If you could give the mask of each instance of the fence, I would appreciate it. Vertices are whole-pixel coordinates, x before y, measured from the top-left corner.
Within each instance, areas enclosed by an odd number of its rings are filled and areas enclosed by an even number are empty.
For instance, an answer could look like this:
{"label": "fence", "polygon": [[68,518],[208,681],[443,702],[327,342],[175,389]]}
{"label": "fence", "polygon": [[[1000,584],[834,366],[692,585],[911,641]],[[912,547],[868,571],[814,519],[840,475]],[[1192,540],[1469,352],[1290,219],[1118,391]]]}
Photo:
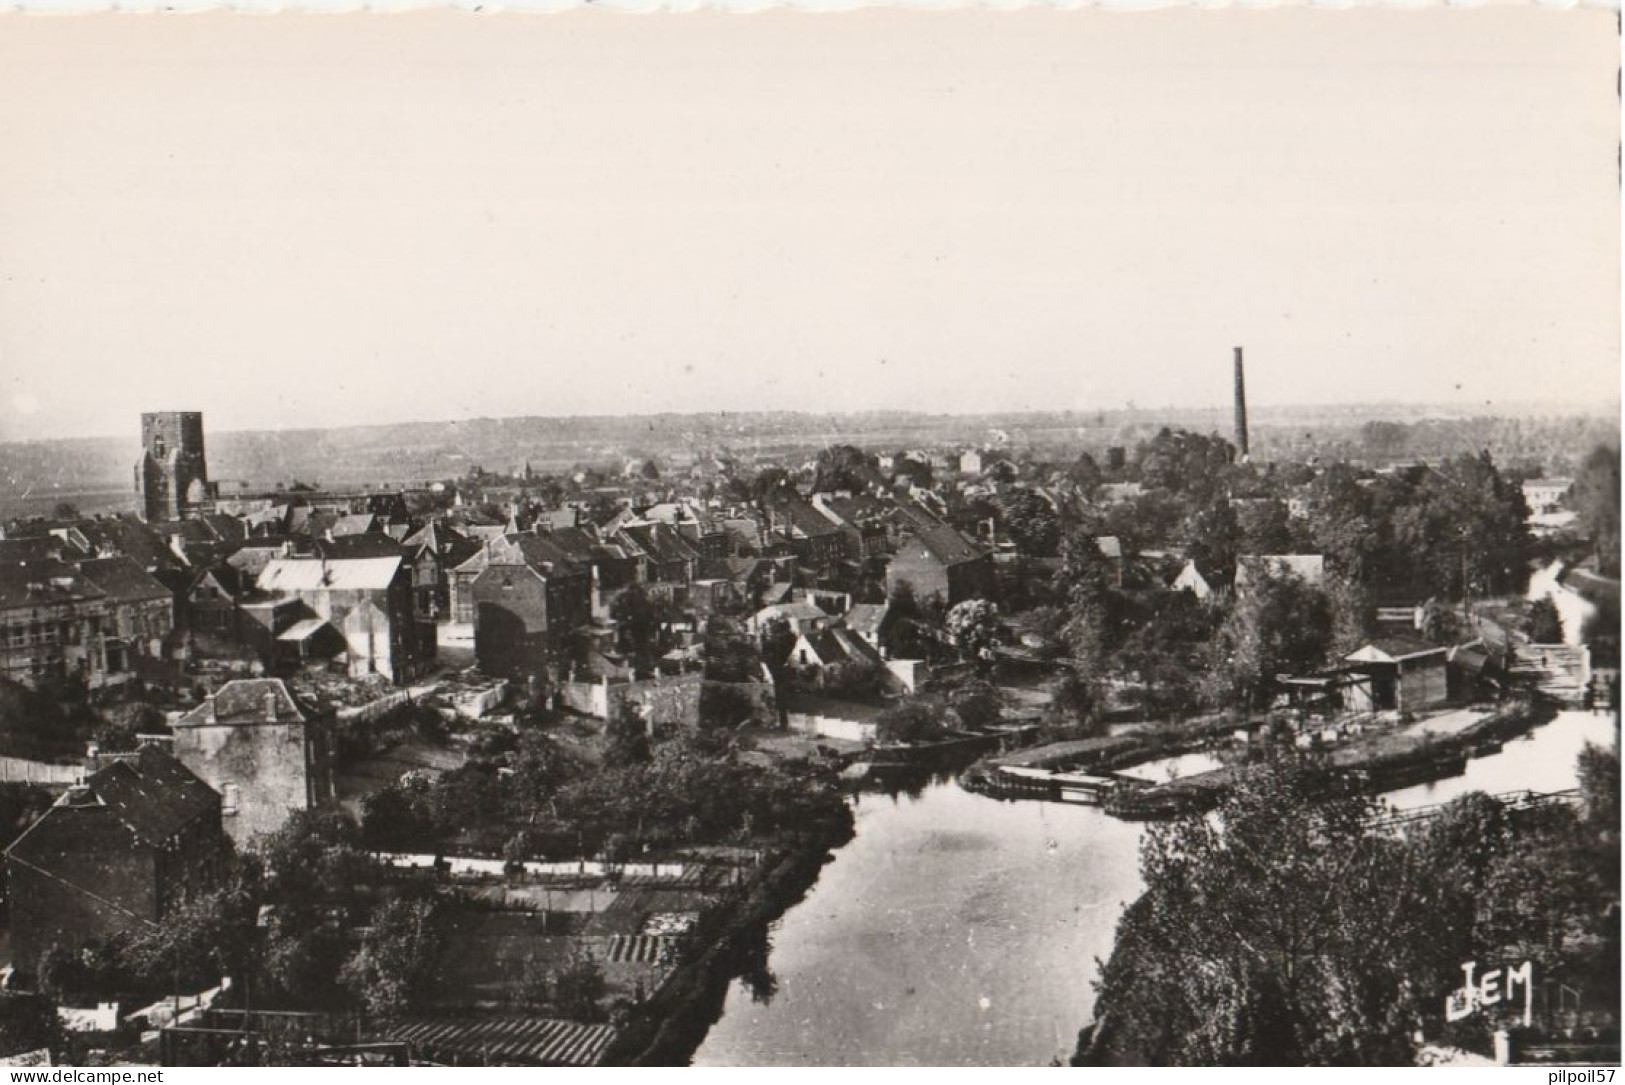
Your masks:
{"label": "fence", "polygon": [[375,721],[407,703],[411,700],[411,692],[407,690],[399,690],[362,705],[340,709],[337,714],[342,719],[365,723]]}
{"label": "fence", "polygon": [[86,773],[80,764],[58,764],[7,757],[0,757],[0,782],[31,784],[42,786],[68,786],[80,782]]}

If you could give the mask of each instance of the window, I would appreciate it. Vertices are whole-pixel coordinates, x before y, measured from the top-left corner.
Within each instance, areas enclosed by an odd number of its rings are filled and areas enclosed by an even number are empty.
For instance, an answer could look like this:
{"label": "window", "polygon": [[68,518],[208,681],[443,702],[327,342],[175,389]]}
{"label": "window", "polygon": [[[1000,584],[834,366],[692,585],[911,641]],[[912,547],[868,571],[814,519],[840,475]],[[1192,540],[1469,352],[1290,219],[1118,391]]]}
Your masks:
{"label": "window", "polygon": [[239,787],[234,783],[225,783],[222,787],[222,816],[234,816],[238,812],[239,796]]}

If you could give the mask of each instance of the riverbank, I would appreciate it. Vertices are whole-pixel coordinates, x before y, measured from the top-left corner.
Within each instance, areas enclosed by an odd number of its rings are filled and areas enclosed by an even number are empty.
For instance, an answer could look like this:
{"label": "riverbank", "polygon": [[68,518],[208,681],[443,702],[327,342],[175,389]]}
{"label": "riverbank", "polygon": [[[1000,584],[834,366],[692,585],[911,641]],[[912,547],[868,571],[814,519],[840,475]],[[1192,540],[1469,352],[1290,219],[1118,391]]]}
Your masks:
{"label": "riverbank", "polygon": [[1202,717],[1176,725],[1154,725],[1119,734],[1044,744],[988,757],[970,767],[960,780],[965,789],[994,798],[1030,798],[1101,804],[1114,790],[1146,788],[1153,782],[1124,774],[1127,770],[1166,758],[1209,750],[1215,741],[1249,729],[1239,718],[1223,714]]}
{"label": "riverbank", "polygon": [[[1042,745],[982,759],[962,774],[961,783],[969,791],[995,798],[1098,804],[1110,815],[1128,820],[1157,820],[1214,807],[1246,768],[1245,764],[1225,766],[1163,782],[1125,774],[1125,770],[1192,752],[1212,752],[1216,740],[1252,730],[1231,717],[1214,715],[1173,729],[1162,728]],[[1474,722],[1442,732],[1425,725],[1360,736],[1326,751],[1328,774],[1352,780],[1360,790],[1373,794],[1460,775],[1470,759],[1497,752],[1505,741],[1552,719],[1559,706],[1539,696],[1510,703]]]}
{"label": "riverbank", "polygon": [[[1421,728],[1378,733],[1357,738],[1327,752],[1325,770],[1328,781],[1348,781],[1365,794],[1380,793],[1462,774],[1469,760],[1498,751],[1507,740],[1554,719],[1559,707],[1548,699],[1537,697],[1508,704],[1478,721],[1445,734]],[[1248,766],[1239,764],[1148,787],[1119,787],[1104,795],[1103,806],[1111,815],[1136,820],[1153,820],[1210,809],[1217,805]]]}
{"label": "riverbank", "polygon": [[686,1066],[720,1016],[731,983],[753,969],[766,973],[769,927],[806,895],[835,851],[855,836],[850,812],[842,825],[831,825],[777,857],[762,876],[746,884],[737,900],[725,901],[692,932],[695,956],[682,962],[669,979],[621,1028],[600,1065],[642,1066]]}

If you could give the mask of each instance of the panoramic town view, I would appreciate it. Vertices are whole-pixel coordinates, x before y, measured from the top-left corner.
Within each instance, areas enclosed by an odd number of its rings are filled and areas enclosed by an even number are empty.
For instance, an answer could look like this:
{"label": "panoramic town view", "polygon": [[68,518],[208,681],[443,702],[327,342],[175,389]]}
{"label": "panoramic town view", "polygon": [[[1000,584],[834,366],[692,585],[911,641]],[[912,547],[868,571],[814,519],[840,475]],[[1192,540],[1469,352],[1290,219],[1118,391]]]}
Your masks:
{"label": "panoramic town view", "polygon": [[[1415,12],[1404,28],[1356,13],[1227,13],[1210,29],[1236,52],[1213,64],[1184,17],[954,13],[931,25],[880,12],[796,20],[540,21],[284,21],[0,21],[0,124],[23,152],[0,164],[0,375],[0,1063],[8,1067],[1165,1066],[1614,1066],[1620,1057],[1620,423],[1614,14],[1604,11]],[[1004,107],[1094,88],[1100,70],[1132,86],[1052,117]],[[1118,129],[1125,101],[1151,84],[1176,87],[1191,121],[1148,99],[1128,113],[1167,144]],[[589,94],[605,64],[649,97]],[[1437,176],[1426,193],[1386,187],[1394,164]],[[813,93],[831,63],[851,86]]]}

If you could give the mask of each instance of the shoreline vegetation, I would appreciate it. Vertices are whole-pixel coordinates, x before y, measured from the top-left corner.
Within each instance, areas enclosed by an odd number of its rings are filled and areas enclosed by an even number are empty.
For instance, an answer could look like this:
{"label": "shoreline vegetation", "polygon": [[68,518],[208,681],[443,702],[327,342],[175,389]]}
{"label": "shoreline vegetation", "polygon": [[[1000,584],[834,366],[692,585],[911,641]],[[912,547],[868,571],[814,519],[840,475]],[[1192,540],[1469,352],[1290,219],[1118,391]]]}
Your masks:
{"label": "shoreline vegetation", "polygon": [[[1507,1030],[1513,1047],[1562,1041],[1589,1047],[1618,1043],[1620,915],[1616,904],[1619,882],[1619,752],[1617,736],[1611,748],[1588,745],[1577,758],[1578,791],[1551,802],[1525,805],[1476,792],[1465,794],[1399,831],[1383,820],[1384,803],[1349,776],[1330,772],[1319,754],[1277,747],[1223,795],[1214,812],[1193,812],[1148,828],[1140,854],[1146,889],[1124,910],[1097,986],[1093,1017],[1078,1033],[1072,1066],[1235,1065],[1410,1065],[1443,1055],[1489,1056],[1494,1030]],[[1438,1000],[1460,980],[1460,961],[1521,960],[1529,963],[1541,1027],[1529,1031],[1518,1006],[1486,1006],[1463,1022],[1440,1017]],[[1489,719],[1479,735],[1502,737],[1543,717],[1544,704]],[[1571,995],[1552,1002],[1554,983]]]}

